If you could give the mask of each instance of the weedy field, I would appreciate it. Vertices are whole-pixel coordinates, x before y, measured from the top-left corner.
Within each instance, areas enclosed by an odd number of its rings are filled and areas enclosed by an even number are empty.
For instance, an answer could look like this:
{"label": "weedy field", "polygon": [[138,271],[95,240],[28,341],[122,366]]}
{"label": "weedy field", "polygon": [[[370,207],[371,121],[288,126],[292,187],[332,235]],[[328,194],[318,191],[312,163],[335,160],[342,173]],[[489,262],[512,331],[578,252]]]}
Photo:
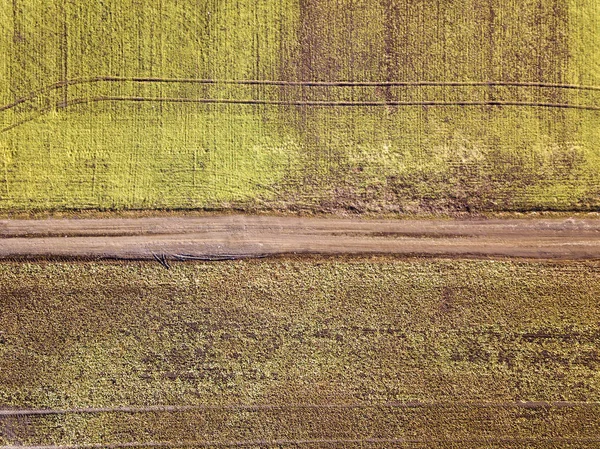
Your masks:
{"label": "weedy field", "polygon": [[[600,211],[600,8],[598,0],[66,0],[5,0],[0,3],[0,216],[166,215],[172,212],[315,213],[397,217],[515,216],[524,211],[574,215]],[[250,220],[232,217],[229,224],[196,225],[177,237],[176,227],[158,226],[161,244],[153,248],[144,239],[144,228],[131,221],[118,233],[113,220],[95,227],[111,231],[95,240],[81,222],[54,223],[77,232],[52,234],[43,223],[4,222],[2,239],[49,256],[66,242],[101,258],[131,237],[137,253],[155,262],[32,260],[32,250],[4,254],[22,260],[0,262],[0,448],[59,449],[225,447],[585,448],[600,445],[600,261],[463,260],[356,256],[303,256],[211,263],[170,261],[195,257],[231,259],[249,245],[264,252],[267,232],[280,250],[277,233],[298,238],[300,226],[270,225],[254,235]],[[523,222],[538,257],[595,256],[594,226],[572,220],[553,225]],[[162,243],[180,238],[186,253],[169,254]],[[329,238],[323,231],[308,225],[304,240]],[[439,238],[431,229],[413,240]],[[352,229],[342,234],[351,241],[362,234]],[[467,237],[483,244],[487,231]],[[554,244],[554,254],[537,242]],[[514,246],[518,228],[509,229]]]}
{"label": "weedy field", "polygon": [[0,211],[21,211],[96,209],[225,209],[334,212],[347,211],[375,214],[426,214],[466,212],[551,210],[588,211],[600,208],[600,6],[596,0],[429,1],[361,0],[239,0],[226,2],[210,0],[146,2],[137,0],[73,1],[12,0],[0,4]]}
{"label": "weedy field", "polygon": [[[4,298],[0,326],[0,403],[3,407],[68,409],[56,414],[0,416],[0,444],[94,444],[190,441],[182,446],[302,447],[596,447],[600,428],[599,267],[597,262],[466,261],[359,257],[329,259],[309,258],[178,264],[167,270],[155,263],[0,263],[0,297]],[[160,410],[147,406],[184,404],[192,407]],[[110,409],[68,412],[77,407],[106,407]]]}

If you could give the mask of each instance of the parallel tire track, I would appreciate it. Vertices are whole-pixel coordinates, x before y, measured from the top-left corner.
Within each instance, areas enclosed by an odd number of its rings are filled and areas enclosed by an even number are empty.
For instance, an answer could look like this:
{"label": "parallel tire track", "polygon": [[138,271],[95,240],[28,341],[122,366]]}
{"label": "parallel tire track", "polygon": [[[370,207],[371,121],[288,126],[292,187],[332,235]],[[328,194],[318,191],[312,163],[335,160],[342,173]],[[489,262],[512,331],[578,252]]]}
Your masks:
{"label": "parallel tire track", "polygon": [[[573,260],[577,259],[598,260],[600,256],[600,220],[491,220],[485,221],[453,220],[394,220],[328,219],[281,217],[257,217],[246,215],[216,215],[201,217],[177,217],[114,219],[12,220],[0,221],[0,258],[4,259],[16,257],[86,259],[156,260],[156,254],[165,260],[220,260],[298,254],[339,255],[392,254],[396,256],[475,257],[508,257]],[[121,237],[112,235],[132,232],[140,235]]]}
{"label": "parallel tire track", "polygon": [[0,446],[0,449],[111,449],[135,447],[163,447],[167,448],[184,447],[268,447],[288,445],[293,446],[326,445],[351,444],[369,445],[390,444],[427,444],[452,443],[493,445],[500,444],[534,444],[538,443],[565,444],[575,444],[580,443],[587,444],[600,442],[600,438],[546,438],[542,439],[534,438],[509,438],[483,438],[445,439],[437,438],[427,439],[405,438],[332,438],[298,439],[262,440],[216,441],[160,441],[113,443],[72,444],[66,445],[15,446]]}
{"label": "parallel tire track", "polygon": [[532,82],[486,81],[355,81],[295,81],[273,80],[225,80],[182,78],[138,77],[97,76],[93,77],[61,81],[44,86],[34,91],[29,95],[18,99],[11,103],[0,106],[0,112],[13,108],[23,103],[34,99],[45,93],[70,86],[107,82],[165,83],[176,83],[214,85],[253,85],[276,86],[325,87],[525,87],[588,91],[600,91],[600,86],[556,83]]}
{"label": "parallel tire track", "polygon": [[538,444],[542,443],[561,444],[587,444],[600,442],[600,438],[563,438],[559,437],[542,439],[532,438],[508,438],[501,438],[442,439],[386,438],[336,439],[323,438],[319,439],[294,439],[260,440],[220,441],[191,441],[139,442],[58,445],[46,445],[28,446],[24,445],[14,446],[0,446],[1,449],[107,449],[147,447],[162,448],[191,447],[269,447],[287,445],[299,446],[304,445],[331,445],[352,444],[369,445],[392,444],[427,444],[450,443],[495,445],[500,444]]}
{"label": "parallel tire track", "polygon": [[238,99],[183,98],[169,97],[138,97],[116,96],[100,96],[91,98],[77,98],[38,110],[35,115],[14,123],[0,130],[3,133],[20,126],[44,115],[53,110],[60,109],[75,105],[88,104],[99,102],[144,102],[177,103],[248,105],[283,106],[310,107],[413,107],[417,106],[426,107],[533,107],[556,109],[568,109],[588,111],[600,111],[600,106],[564,103],[531,102],[484,100],[480,101],[296,101],[274,100]]}
{"label": "parallel tire track", "polygon": [[600,402],[556,401],[491,402],[480,401],[444,402],[430,402],[410,401],[410,402],[339,404],[258,404],[252,405],[248,404],[216,405],[174,405],[107,407],[96,407],[64,409],[10,409],[0,410],[0,417],[5,416],[59,415],[72,414],[126,413],[171,412],[202,411],[251,411],[274,410],[305,409],[356,409],[379,408],[397,408],[401,409],[418,408],[432,408],[441,407],[454,408],[458,407],[489,408],[513,408],[534,409],[592,407],[600,406]]}

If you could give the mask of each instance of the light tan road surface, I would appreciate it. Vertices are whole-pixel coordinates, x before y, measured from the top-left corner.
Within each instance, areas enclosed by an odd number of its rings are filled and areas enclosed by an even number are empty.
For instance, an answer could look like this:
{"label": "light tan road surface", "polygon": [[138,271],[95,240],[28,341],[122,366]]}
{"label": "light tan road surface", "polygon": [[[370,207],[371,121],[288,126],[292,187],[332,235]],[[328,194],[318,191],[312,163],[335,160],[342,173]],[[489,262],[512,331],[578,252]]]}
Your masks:
{"label": "light tan road surface", "polygon": [[383,254],[464,257],[506,257],[580,259],[600,259],[600,220],[587,219],[501,220],[380,220],[303,218],[225,215],[227,216],[97,219],[0,220],[0,258],[25,257],[64,257],[180,260],[192,258],[209,259],[264,256],[279,254]]}

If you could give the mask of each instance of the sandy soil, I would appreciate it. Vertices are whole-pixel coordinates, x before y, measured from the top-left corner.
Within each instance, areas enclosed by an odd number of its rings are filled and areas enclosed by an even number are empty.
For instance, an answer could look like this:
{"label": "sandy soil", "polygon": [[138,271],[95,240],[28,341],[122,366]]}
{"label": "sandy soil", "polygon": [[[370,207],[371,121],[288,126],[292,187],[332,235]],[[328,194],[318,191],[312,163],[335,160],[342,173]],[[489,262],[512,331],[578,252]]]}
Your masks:
{"label": "sandy soil", "polygon": [[462,220],[381,220],[262,217],[228,215],[207,217],[166,217],[127,219],[82,219],[0,220],[0,258],[8,258],[24,256],[43,257],[65,257],[174,260],[191,258],[252,257],[279,254],[383,254],[473,257],[499,256],[533,258],[584,259],[600,259],[600,220],[566,219],[521,220],[517,219],[472,221]]}

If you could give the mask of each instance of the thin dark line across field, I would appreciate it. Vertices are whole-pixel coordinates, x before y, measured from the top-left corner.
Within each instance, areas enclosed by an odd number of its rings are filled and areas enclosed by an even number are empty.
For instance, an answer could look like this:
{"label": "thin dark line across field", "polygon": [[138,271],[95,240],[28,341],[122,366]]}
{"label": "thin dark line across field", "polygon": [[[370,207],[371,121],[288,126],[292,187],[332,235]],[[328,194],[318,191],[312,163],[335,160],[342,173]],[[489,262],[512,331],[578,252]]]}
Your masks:
{"label": "thin dark line across field", "polygon": [[394,408],[402,409],[419,408],[453,408],[457,407],[490,408],[512,408],[535,409],[562,408],[591,407],[600,406],[600,402],[554,401],[493,402],[478,401],[430,402],[412,401],[408,402],[337,404],[265,404],[247,405],[241,404],[235,405],[175,405],[128,407],[108,407],[61,409],[10,409],[0,410],[0,416],[21,416],[113,413],[148,413],[171,412],[206,411],[253,411],[303,409],[312,409],[316,410]]}
{"label": "thin dark line across field", "polygon": [[183,98],[171,97],[138,97],[116,96],[101,96],[89,98],[74,98],[67,103],[63,102],[38,110],[36,115],[26,118],[1,129],[0,133],[6,132],[38,118],[53,110],[81,104],[89,104],[99,102],[145,102],[180,103],[213,104],[282,106],[315,107],[410,107],[416,106],[427,107],[501,107],[505,106],[512,107],[537,107],[555,109],[570,109],[590,111],[600,111],[600,106],[585,105],[565,103],[530,102],[485,100],[481,101],[296,101],[274,100],[238,99]]}
{"label": "thin dark line across field", "polygon": [[513,106],[558,108],[600,111],[600,106],[593,106],[563,103],[528,102],[508,101],[424,101],[303,101],[271,100],[237,99],[180,98],[174,97],[138,97],[116,96],[102,96],[87,99],[83,98],[70,101],[68,105],[83,104],[95,102],[112,101],[186,103],[227,104],[256,105],[333,107],[374,107],[397,106]]}
{"label": "thin dark line across field", "polygon": [[274,86],[323,87],[524,87],[587,91],[600,91],[600,86],[556,83],[531,82],[493,81],[359,81],[295,81],[273,80],[225,80],[182,78],[134,77],[99,76],[61,81],[40,88],[34,91],[29,95],[18,99],[13,102],[0,107],[0,112],[13,108],[23,103],[34,99],[44,93],[70,86],[106,82],[162,83],[176,83],[210,85],[251,85]]}
{"label": "thin dark line across field", "polygon": [[494,445],[519,443],[523,444],[550,443],[574,444],[578,443],[583,444],[600,442],[600,437],[576,438],[557,437],[551,438],[530,438],[507,437],[503,438],[463,438],[459,439],[445,438],[432,438],[428,439],[406,438],[326,438],[304,439],[246,440],[214,441],[207,440],[203,441],[174,441],[107,443],[75,444],[63,445],[42,445],[28,446],[24,445],[14,446],[0,446],[0,449],[95,449],[108,448],[112,449],[134,447],[165,447],[169,448],[182,447],[244,447],[248,446],[269,447],[287,445],[295,446],[304,445],[316,445],[369,444],[425,444],[448,443],[479,444]]}
{"label": "thin dark line across field", "polygon": [[112,82],[149,82],[215,84],[246,85],[295,86],[316,87],[320,86],[329,87],[384,87],[389,86],[393,87],[448,86],[464,87],[473,86],[495,86],[555,88],[600,91],[600,86],[554,83],[532,82],[490,81],[429,81],[425,80],[409,81],[297,81],[275,80],[225,80],[182,78],[136,77],[116,77],[104,76],[72,81],[89,82],[97,82],[101,81]]}

